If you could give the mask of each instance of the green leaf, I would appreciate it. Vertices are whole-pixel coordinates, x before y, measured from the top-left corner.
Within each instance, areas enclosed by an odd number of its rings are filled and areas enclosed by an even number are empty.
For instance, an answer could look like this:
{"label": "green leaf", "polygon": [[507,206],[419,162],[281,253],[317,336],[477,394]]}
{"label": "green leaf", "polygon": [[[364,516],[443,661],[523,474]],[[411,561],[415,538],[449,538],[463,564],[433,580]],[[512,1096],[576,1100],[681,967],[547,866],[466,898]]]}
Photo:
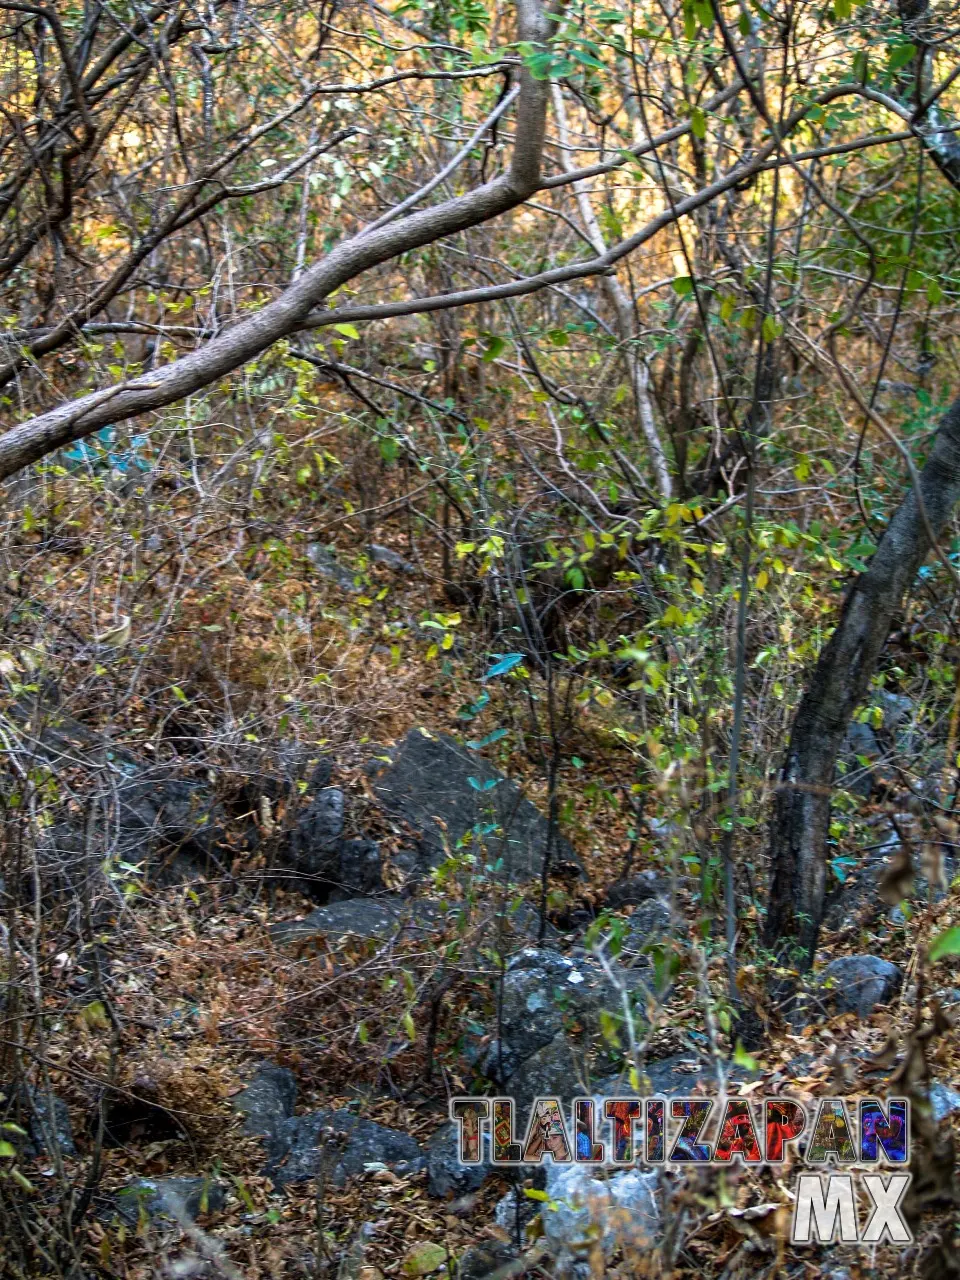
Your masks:
{"label": "green leaf", "polygon": [[359,339],[360,335],[358,330],[354,325],[347,323],[343,323],[332,326],[335,331],[343,336],[353,339]]}
{"label": "green leaf", "polygon": [[928,283],[927,290],[927,299],[933,306],[938,304],[944,299],[944,292],[938,281],[932,280]]}
{"label": "green leaf", "polygon": [[189,698],[179,686],[173,684],[172,691],[177,700],[188,705],[189,701]]}
{"label": "green leaf", "polygon": [[401,1266],[401,1270],[404,1275],[414,1277],[426,1276],[444,1267],[447,1261],[447,1249],[442,1245],[436,1242],[424,1241],[414,1245],[408,1252]]}
{"label": "green leaf", "polygon": [[17,1151],[11,1143],[5,1140],[0,1140],[0,1157],[5,1157],[12,1158],[17,1155]]}
{"label": "green leaf", "polygon": [[698,107],[693,109],[691,116],[691,130],[695,137],[699,139],[704,139],[707,131],[706,118],[703,111]]}
{"label": "green leaf", "polygon": [[503,350],[506,344],[505,339],[496,335],[489,335],[486,340],[486,343],[482,358],[483,363],[489,363],[496,359]]}
{"label": "green leaf", "polygon": [[930,945],[928,958],[932,962],[950,956],[960,955],[960,926],[955,926],[936,936]]}
{"label": "green leaf", "polygon": [[673,290],[679,297],[684,298],[691,296],[694,291],[693,280],[688,276],[679,276],[673,279],[672,284]]}
{"label": "green leaf", "polygon": [[783,331],[783,326],[773,315],[767,315],[764,319],[762,329],[764,341],[771,344]]}
{"label": "green leaf", "polygon": [[902,68],[912,61],[917,52],[916,46],[910,42],[891,48],[888,60],[888,70],[896,71]]}
{"label": "green leaf", "polygon": [[734,1063],[745,1070],[754,1071],[757,1069],[757,1064],[755,1059],[747,1053],[739,1039],[738,1038],[733,1058]]}

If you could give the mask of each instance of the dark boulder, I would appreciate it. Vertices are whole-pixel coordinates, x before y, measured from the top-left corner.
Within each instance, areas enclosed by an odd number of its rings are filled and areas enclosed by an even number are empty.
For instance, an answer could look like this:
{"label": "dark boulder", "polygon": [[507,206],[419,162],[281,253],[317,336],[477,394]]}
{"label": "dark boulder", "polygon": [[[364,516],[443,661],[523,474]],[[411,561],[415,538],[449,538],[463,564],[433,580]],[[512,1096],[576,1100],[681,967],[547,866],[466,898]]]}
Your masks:
{"label": "dark boulder", "polygon": [[562,1032],[558,1034],[527,1058],[510,1074],[506,1083],[507,1091],[517,1104],[519,1125],[525,1124],[534,1098],[540,1096],[560,1097],[566,1106],[573,1097],[587,1092],[587,1074],[583,1053],[575,1053],[570,1042]]}
{"label": "dark boulder", "polygon": [[200,1177],[192,1178],[171,1177],[155,1179],[139,1179],[120,1191],[112,1201],[112,1207],[119,1216],[131,1225],[138,1223],[142,1211],[152,1220],[167,1220],[172,1223],[193,1222],[202,1213],[220,1213],[226,1202],[226,1189],[221,1183]]}
{"label": "dark boulder", "polygon": [[402,898],[397,895],[384,895],[379,897],[351,899],[335,902],[319,907],[301,920],[279,921],[270,926],[270,933],[276,943],[302,941],[323,936],[336,942],[349,934],[362,938],[388,938],[403,929],[413,932],[438,932],[443,914],[438,904],[427,900]]}
{"label": "dark boulder", "polygon": [[452,1123],[444,1126],[429,1141],[426,1151],[429,1194],[439,1198],[458,1197],[479,1189],[494,1168],[489,1161],[489,1132],[484,1130],[486,1160],[476,1165],[462,1164],[459,1159],[459,1138],[458,1127]]}
{"label": "dark boulder", "polygon": [[297,1091],[296,1082],[292,1072],[273,1063],[266,1062],[260,1064],[250,1084],[239,1094],[233,1098],[233,1106],[244,1115],[243,1133],[250,1135],[276,1136],[283,1122],[293,1117]]}
{"label": "dark boulder", "polygon": [[607,890],[605,897],[606,905],[615,910],[632,905],[636,905],[652,898],[656,898],[666,892],[666,887],[661,878],[655,871],[648,869],[629,878],[616,881]]}
{"label": "dark boulder", "polygon": [[423,1160],[418,1143],[409,1135],[360,1118],[350,1111],[321,1110],[283,1121],[275,1135],[266,1142],[269,1159],[266,1171],[278,1188],[312,1179],[323,1171],[334,1186],[343,1186],[348,1179],[363,1173],[367,1164],[394,1166],[402,1173],[423,1167]]}
{"label": "dark boulder", "polygon": [[879,957],[868,955],[839,957],[828,964],[820,976],[822,989],[828,1001],[839,1012],[852,1012],[867,1018],[878,1005],[886,1004],[900,991],[904,977],[898,966]]}
{"label": "dark boulder", "polygon": [[311,878],[335,880],[339,870],[340,844],[344,826],[345,800],[343,791],[337,787],[324,787],[311,801],[300,815],[291,837],[289,851],[286,861],[299,873]]}
{"label": "dark boulder", "polygon": [[364,838],[343,840],[339,853],[337,886],[331,895],[331,902],[384,892],[385,887],[382,872],[382,861],[379,847],[375,841]]}
{"label": "dark boulder", "polygon": [[[478,865],[500,867],[509,880],[522,881],[539,877],[548,843],[549,821],[524,797],[516,784],[489,764],[481,755],[446,735],[430,735],[416,728],[383,759],[374,759],[368,767],[375,793],[385,807],[406,822],[415,833],[418,854],[424,869],[436,866],[460,846],[477,857]],[[573,846],[558,832],[554,832],[551,865],[581,871]]]}
{"label": "dark boulder", "polygon": [[669,904],[661,898],[655,897],[641,902],[628,919],[626,932],[623,939],[623,951],[628,954],[638,952],[652,943],[664,937],[669,931],[671,923],[671,914]]}
{"label": "dark boulder", "polygon": [[28,1156],[39,1156],[57,1151],[64,1156],[73,1157],[77,1154],[68,1107],[62,1099],[44,1089],[23,1084],[8,1091],[0,1089],[0,1121],[13,1123],[26,1132],[26,1139],[12,1130],[3,1135]]}
{"label": "dark boulder", "polygon": [[[582,952],[566,955],[549,948],[526,947],[510,960],[503,980],[501,1010],[499,1023],[505,1043],[520,1061],[528,1058],[570,1023],[576,1023],[589,1034],[597,1030],[601,1011],[608,1011],[617,1017],[623,1008],[621,992],[593,956]],[[613,968],[614,977],[630,991],[646,993],[646,970]]]}
{"label": "dark boulder", "polygon": [[359,594],[362,589],[358,582],[358,575],[353,571],[343,566],[337,558],[336,549],[315,541],[306,547],[307,558],[319,575],[331,582],[342,591],[351,594]]}
{"label": "dark boulder", "polygon": [[367,547],[367,552],[372,562],[387,568],[394,572],[409,575],[417,574],[416,566],[392,549],[377,543],[370,543]]}
{"label": "dark boulder", "polygon": [[513,1245],[499,1240],[491,1239],[469,1247],[461,1257],[457,1271],[457,1280],[487,1280],[492,1276],[515,1274],[523,1273],[506,1271],[516,1260],[519,1252]]}

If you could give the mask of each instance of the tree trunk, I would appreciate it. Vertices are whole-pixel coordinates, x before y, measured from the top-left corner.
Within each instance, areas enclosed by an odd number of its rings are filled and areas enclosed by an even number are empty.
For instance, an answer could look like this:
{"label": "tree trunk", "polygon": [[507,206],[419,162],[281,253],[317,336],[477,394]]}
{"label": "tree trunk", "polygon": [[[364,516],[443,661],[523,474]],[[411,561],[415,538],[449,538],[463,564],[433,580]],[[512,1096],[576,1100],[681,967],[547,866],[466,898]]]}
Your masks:
{"label": "tree trunk", "polygon": [[960,398],[943,417],[920,477],[920,502],[913,486],[893,515],[868,566],[851,587],[834,634],[822,652],[797,710],[775,798],[770,831],[771,879],[764,940],[787,963],[804,970],[812,965],[822,916],[825,881],[825,861],[835,763],[851,714],[866,694],[895,613],[931,547],[923,515],[938,538],[960,496]]}

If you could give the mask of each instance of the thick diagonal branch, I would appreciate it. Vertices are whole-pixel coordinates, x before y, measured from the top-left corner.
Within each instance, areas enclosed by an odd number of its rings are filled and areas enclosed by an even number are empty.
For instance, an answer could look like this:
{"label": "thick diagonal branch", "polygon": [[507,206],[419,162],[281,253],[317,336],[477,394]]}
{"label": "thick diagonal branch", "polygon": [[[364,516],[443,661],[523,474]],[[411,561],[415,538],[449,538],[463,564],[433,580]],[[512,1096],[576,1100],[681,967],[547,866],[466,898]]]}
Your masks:
{"label": "thick diagonal branch", "polygon": [[[214,383],[302,326],[310,312],[329,294],[360,273],[411,250],[492,219],[523,203],[539,187],[549,85],[521,70],[514,148],[508,171],[475,190],[413,214],[403,220],[343,242],[293,283],[279,298],[201,348],[148,375],[73,401],[11,429],[0,440],[0,479],[99,428],[178,401]],[[518,0],[518,29],[522,40],[542,46],[551,36],[555,22],[538,0]]]}

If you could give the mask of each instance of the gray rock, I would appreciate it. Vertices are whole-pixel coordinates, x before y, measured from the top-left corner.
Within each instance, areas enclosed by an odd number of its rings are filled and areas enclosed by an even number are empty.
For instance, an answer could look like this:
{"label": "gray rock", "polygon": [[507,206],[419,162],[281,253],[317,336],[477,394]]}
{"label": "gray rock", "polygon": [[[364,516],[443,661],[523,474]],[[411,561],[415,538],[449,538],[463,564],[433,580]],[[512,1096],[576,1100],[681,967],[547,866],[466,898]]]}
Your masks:
{"label": "gray rock", "polygon": [[50,1151],[53,1144],[63,1156],[75,1157],[77,1154],[68,1107],[61,1098],[37,1090],[34,1094],[33,1116],[28,1127],[32,1139],[37,1150]]}
{"label": "gray rock", "polygon": [[115,829],[117,833],[116,853],[119,858],[134,863],[143,862],[145,851],[155,858],[163,858],[163,881],[180,878],[213,852],[223,832],[224,815],[209,786],[200,782],[164,776],[166,771],[145,767],[132,776],[121,781],[115,791]]}
{"label": "gray rock", "polygon": [[270,1158],[266,1171],[278,1188],[312,1179],[324,1169],[333,1186],[343,1186],[347,1179],[361,1174],[368,1163],[401,1166],[407,1171],[424,1166],[419,1146],[411,1136],[358,1117],[353,1112],[322,1110],[283,1122],[274,1138],[267,1141],[267,1150]]}
{"label": "gray rock", "polygon": [[[458,1197],[479,1189],[494,1168],[487,1158],[481,1164],[471,1165],[462,1164],[459,1159],[459,1140],[457,1126],[451,1123],[440,1129],[429,1141],[426,1152],[429,1194],[439,1198]],[[489,1132],[484,1129],[485,1154],[489,1158]]]}
{"label": "gray rock", "polygon": [[617,881],[608,888],[605,898],[606,905],[615,910],[626,906],[638,904],[661,895],[666,890],[660,876],[654,871],[648,869],[637,874],[628,879]]}
{"label": "gray rock", "polygon": [[[111,857],[134,864],[155,864],[154,878],[165,884],[198,874],[216,855],[216,847],[223,834],[224,814],[208,781],[182,777],[183,764],[159,764],[140,759],[54,707],[45,708],[39,730],[34,727],[34,709],[24,703],[13,703],[7,712],[20,727],[25,760],[47,764],[56,772],[81,769],[108,800],[109,810],[102,817],[111,834]],[[60,820],[56,820],[43,832],[38,847],[46,885],[63,881],[63,869],[86,857],[86,839],[82,824],[70,819]],[[66,879],[71,891],[76,891],[71,879]]]}
{"label": "gray rock", "polygon": [[382,892],[385,888],[382,876],[382,862],[379,847],[375,841],[364,838],[344,840],[340,848],[338,885],[331,896],[332,902]]}
{"label": "gray rock", "polygon": [[[526,947],[509,961],[503,983],[500,1025],[505,1043],[520,1060],[526,1059],[553,1039],[568,1021],[575,1021],[590,1031],[596,1029],[601,1009],[619,1014],[622,998],[594,957],[583,953],[567,956],[549,948]],[[637,971],[619,970],[614,973],[631,989],[638,990],[642,984],[644,975]]]}
{"label": "gray rock", "polygon": [[[485,761],[482,756],[445,735],[429,736],[415,728],[389,754],[389,761],[373,760],[368,767],[375,794],[387,808],[400,817],[417,833],[417,845],[424,867],[435,867],[471,833],[471,842],[464,847],[476,855],[479,867],[494,866],[512,880],[522,881],[540,876],[549,828],[548,820],[521,793],[517,785]],[[580,868],[573,848],[563,836],[556,832],[552,855],[552,864]],[[496,828],[474,840],[475,829],[496,823]]]}
{"label": "gray rock", "polygon": [[820,976],[825,993],[838,1012],[853,1012],[862,1017],[868,1017],[878,1005],[887,1003],[902,987],[903,973],[895,964],[875,956],[864,955],[839,957],[828,964]]}
{"label": "gray rock", "polygon": [[294,868],[308,876],[331,878],[336,875],[339,864],[340,842],[344,826],[345,800],[343,791],[336,787],[326,787],[319,791],[300,817],[292,837],[289,860]]}
{"label": "gray rock", "polygon": [[139,1220],[141,1208],[152,1220],[165,1219],[173,1222],[194,1221],[202,1211],[214,1213],[222,1210],[227,1199],[224,1184],[204,1178],[173,1178],[138,1179],[120,1192],[111,1205],[120,1217],[133,1225]]}
{"label": "gray rock", "polygon": [[883,710],[883,729],[894,735],[912,717],[914,712],[914,701],[909,697],[885,689],[877,692],[874,702]]}
{"label": "gray rock", "polygon": [[[507,1082],[509,1094],[515,1099],[519,1117],[527,1118],[534,1098],[538,1096],[555,1096],[566,1102],[586,1089],[584,1064],[578,1060],[567,1037],[560,1033],[520,1064],[509,1074]],[[505,1070],[509,1060],[505,1059]]]}
{"label": "gray rock", "polygon": [[[522,1234],[526,1225],[538,1214],[540,1202],[527,1197],[523,1185],[514,1185],[498,1202],[495,1208],[494,1221],[499,1228],[507,1232],[515,1239],[518,1231]],[[546,1184],[546,1168],[541,1169],[544,1185]],[[523,1172],[531,1172],[528,1168]]]}
{"label": "gray rock", "polygon": [[930,1085],[929,1098],[934,1122],[938,1123],[950,1116],[960,1112],[960,1093],[939,1082]]}
{"label": "gray rock", "polygon": [[671,914],[669,904],[660,898],[650,898],[638,905],[628,921],[628,927],[623,942],[623,950],[628,953],[635,952],[668,933],[671,922]]}
{"label": "gray rock", "polygon": [[[367,1257],[369,1246],[376,1240],[377,1223],[369,1221],[362,1224],[341,1259],[336,1274],[336,1280],[361,1280],[368,1269]],[[317,1271],[316,1262],[310,1270]],[[313,1263],[313,1254],[310,1259]]]}
{"label": "gray rock", "polygon": [[357,575],[340,564],[333,550],[321,543],[316,542],[308,544],[305,554],[319,574],[332,582],[342,590],[352,594],[358,594],[363,590],[356,582]]}
{"label": "gray rock", "polygon": [[457,1280],[484,1280],[515,1260],[518,1255],[514,1246],[500,1240],[489,1240],[470,1247],[464,1252],[457,1269]]}
{"label": "gray rock", "polygon": [[[498,904],[497,911],[490,917],[497,934],[497,947],[505,954],[535,943],[539,936],[541,919],[540,913],[527,902],[522,901],[518,903]],[[544,944],[558,943],[561,937],[559,931],[547,920],[544,926]]]}
{"label": "gray rock", "polygon": [[443,914],[438,904],[423,899],[404,899],[395,894],[374,898],[355,898],[327,904],[316,909],[303,919],[277,922],[271,925],[269,930],[275,942],[284,943],[323,936],[338,940],[349,933],[362,938],[387,938],[403,929],[415,932],[438,927]]}
{"label": "gray rock", "polygon": [[413,564],[395,551],[380,544],[370,543],[366,549],[373,563],[379,564],[395,572],[411,575],[416,574],[417,570]]}
{"label": "gray rock", "polygon": [[901,381],[886,379],[879,379],[877,386],[880,392],[890,396],[911,399],[916,397],[918,388],[912,384]]}
{"label": "gray rock", "polygon": [[[648,1061],[644,1064],[641,1095],[690,1096],[700,1092],[715,1093],[717,1086],[715,1070],[712,1065],[688,1054],[675,1054],[665,1058]],[[630,1095],[632,1091],[624,1076],[607,1078],[596,1085],[597,1096],[609,1097],[621,1094]],[[749,1078],[752,1074],[724,1063],[728,1079],[743,1080]]]}
{"label": "gray rock", "polygon": [[660,1217],[655,1194],[660,1174],[656,1171],[644,1172],[634,1169],[618,1171],[605,1178],[592,1173],[582,1165],[551,1165],[546,1169],[546,1190],[551,1200],[544,1203],[541,1212],[545,1242],[557,1261],[557,1275],[572,1274],[577,1257],[585,1255],[598,1241],[607,1259],[618,1249],[623,1249],[627,1257],[648,1251],[656,1245],[660,1232]]}
{"label": "gray rock", "polygon": [[[6,1102],[0,1109],[0,1119],[17,1123],[27,1132],[27,1138],[23,1139],[11,1131],[4,1135],[15,1145],[20,1146],[26,1155],[37,1156],[58,1151],[62,1156],[73,1157],[77,1155],[68,1107],[63,1100],[43,1089],[23,1084],[10,1092],[11,1103],[8,1109]],[[0,1088],[0,1099],[5,1095]]]}
{"label": "gray rock", "polygon": [[[895,925],[902,926],[906,918],[899,905],[891,906],[880,897],[879,888],[885,872],[891,861],[901,853],[901,841],[895,830],[885,825],[877,828],[873,843],[862,851],[860,865],[850,868],[844,882],[831,890],[826,903],[824,922],[829,929],[848,928],[852,925],[885,916]],[[924,873],[925,861],[918,850],[913,859],[914,872],[912,886],[905,895],[908,900],[926,901],[930,894],[934,903],[942,901],[947,892],[942,885],[951,883],[956,872],[956,859],[941,846],[943,881],[930,885]],[[897,820],[909,828],[912,819],[910,814],[896,814]]]}
{"label": "gray rock", "polygon": [[266,1062],[260,1064],[250,1084],[233,1099],[233,1106],[245,1116],[243,1128],[244,1134],[276,1136],[283,1122],[293,1116],[297,1091],[296,1082],[292,1072],[273,1063]]}
{"label": "gray rock", "polygon": [[873,728],[867,723],[851,720],[844,737],[838,757],[837,782],[843,789],[869,799],[874,783],[872,768],[863,764],[860,757],[872,762],[881,756],[881,748]]}

